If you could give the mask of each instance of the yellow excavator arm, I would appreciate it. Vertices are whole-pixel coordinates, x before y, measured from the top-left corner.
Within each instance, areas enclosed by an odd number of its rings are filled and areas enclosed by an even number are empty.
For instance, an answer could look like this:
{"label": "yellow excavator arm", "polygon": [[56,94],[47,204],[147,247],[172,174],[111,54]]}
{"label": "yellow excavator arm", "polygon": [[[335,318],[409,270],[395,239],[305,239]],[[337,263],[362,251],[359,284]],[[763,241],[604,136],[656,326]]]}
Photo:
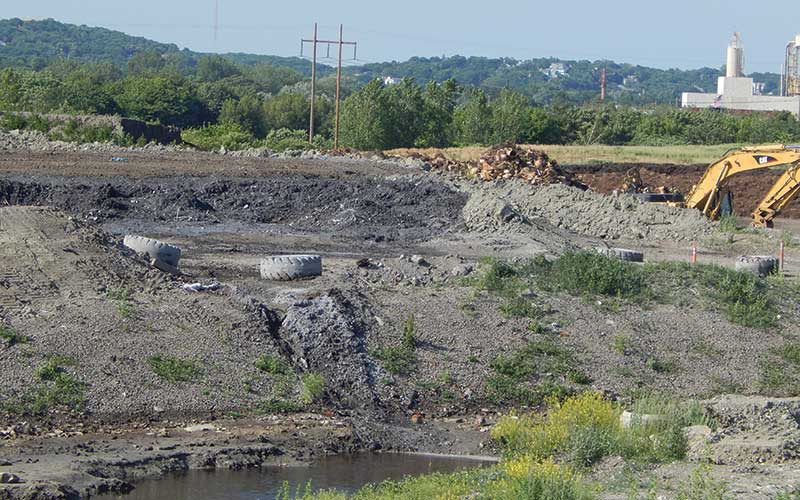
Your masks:
{"label": "yellow excavator arm", "polygon": [[771,226],[773,217],[800,192],[800,146],[773,145],[735,149],[727,152],[721,159],[710,165],[700,180],[686,198],[684,203],[686,207],[700,209],[706,216],[715,219],[719,216],[722,202],[727,193],[726,183],[732,176],[745,171],[770,168],[782,165],[789,165],[787,169],[775,183],[753,213],[753,224],[759,226]]}

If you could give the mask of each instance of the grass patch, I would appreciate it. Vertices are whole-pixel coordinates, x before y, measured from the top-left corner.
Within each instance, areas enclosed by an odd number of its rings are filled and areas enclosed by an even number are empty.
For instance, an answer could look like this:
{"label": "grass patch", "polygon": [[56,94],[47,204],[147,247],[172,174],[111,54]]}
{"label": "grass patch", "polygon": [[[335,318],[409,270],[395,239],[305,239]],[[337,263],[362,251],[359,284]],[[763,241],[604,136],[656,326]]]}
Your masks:
{"label": "grass patch", "polygon": [[115,289],[110,289],[108,292],[108,298],[115,301],[119,315],[123,318],[132,318],[135,314],[135,309],[130,296],[130,290],[126,287]]}
{"label": "grass patch", "polygon": [[416,349],[417,345],[415,319],[414,315],[410,315],[407,319],[404,328],[400,346],[389,346],[378,349],[371,353],[372,356],[382,362],[384,368],[394,375],[404,375],[410,373],[413,369],[416,362]]}
{"label": "grass patch", "polygon": [[65,408],[73,410],[81,410],[85,404],[85,391],[86,385],[68,372],[66,368],[75,364],[73,359],[62,356],[52,356],[35,370],[35,376],[39,383],[17,399],[9,402],[4,405],[5,410],[15,414],[41,416],[56,408]]}
{"label": "grass patch", "polygon": [[271,398],[257,404],[255,408],[255,412],[262,415],[283,414],[297,413],[303,410],[303,406],[296,402],[289,400],[278,398]]}
{"label": "grass patch", "polygon": [[800,343],[792,342],[780,347],[770,350],[761,361],[761,370],[759,384],[761,391],[778,396],[800,396]]}
{"label": "grass patch", "polygon": [[[647,263],[643,266],[625,262],[590,251],[566,252],[553,262],[539,257],[517,264],[489,259],[483,262],[482,274],[470,280],[466,284],[494,293],[505,300],[500,309],[510,315],[541,316],[541,312],[520,302],[520,291],[533,286],[549,292],[565,292],[575,296],[602,297],[639,304],[654,303],[679,303],[687,300],[706,301],[720,310],[730,322],[749,327],[765,329],[776,326],[778,313],[777,305],[783,292],[798,295],[787,284],[761,278],[751,274],[715,265],[694,265],[678,262]],[[695,290],[696,299],[691,299],[686,290]]]}
{"label": "grass patch", "polygon": [[300,397],[302,402],[307,405],[319,400],[325,392],[325,379],[321,374],[315,373],[306,373],[301,378],[302,388]]}
{"label": "grass patch", "polygon": [[629,428],[620,424],[621,407],[594,393],[585,393],[567,398],[563,403],[551,402],[546,416],[534,415],[504,416],[492,431],[492,437],[502,444],[506,457],[527,456],[540,461],[557,455],[577,467],[589,467],[606,456],[617,454],[629,460],[651,463],[665,462],[682,459],[686,451],[686,439],[682,428],[698,420],[696,406],[677,404],[664,399],[647,401],[647,406],[634,407],[635,412],[646,409],[655,410],[653,401],[658,401],[657,409],[664,418],[653,421],[634,421]]}
{"label": "grass patch", "polygon": [[31,340],[25,336],[20,334],[11,328],[4,325],[0,325],[0,340],[4,340],[8,347],[11,347],[18,344],[26,344]]}
{"label": "grass patch", "polygon": [[286,375],[291,373],[292,371],[289,365],[279,357],[270,355],[262,355],[255,361],[255,367],[262,372],[272,375]]}
{"label": "grass patch", "polygon": [[195,379],[201,374],[201,370],[196,365],[195,361],[181,359],[176,357],[156,355],[148,358],[147,361],[153,372],[161,378],[171,383],[189,382]]}
{"label": "grass patch", "polygon": [[521,404],[530,406],[539,404],[548,397],[563,398],[574,392],[566,383],[582,385],[589,383],[589,377],[578,369],[576,361],[570,352],[550,341],[533,341],[518,351],[506,356],[500,356],[491,362],[490,366],[494,372],[487,380],[487,399],[494,404]]}

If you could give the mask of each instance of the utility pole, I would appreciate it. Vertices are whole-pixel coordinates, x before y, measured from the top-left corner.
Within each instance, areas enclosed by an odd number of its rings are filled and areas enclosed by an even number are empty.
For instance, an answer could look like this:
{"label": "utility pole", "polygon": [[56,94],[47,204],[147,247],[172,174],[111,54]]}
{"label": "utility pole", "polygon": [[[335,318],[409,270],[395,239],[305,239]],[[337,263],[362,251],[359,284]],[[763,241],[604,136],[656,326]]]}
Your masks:
{"label": "utility pole", "polygon": [[605,101],[606,95],[606,84],[607,80],[606,75],[606,68],[604,67],[601,72],[601,93],[600,98],[601,102]]}
{"label": "utility pole", "polygon": [[353,58],[356,59],[357,42],[343,40],[343,25],[340,24],[339,37],[338,41],[334,40],[319,40],[317,34],[317,23],[314,24],[314,34],[312,39],[301,39],[301,57],[303,52],[303,45],[306,43],[312,43],[312,52],[311,96],[309,126],[309,142],[313,144],[314,132],[315,87],[316,73],[316,50],[317,44],[323,43],[328,45],[328,54],[331,44],[338,44],[338,65],[337,70],[336,93],[334,141],[334,149],[338,149],[339,141],[339,127],[341,92],[342,52],[343,45],[351,45],[355,48]]}

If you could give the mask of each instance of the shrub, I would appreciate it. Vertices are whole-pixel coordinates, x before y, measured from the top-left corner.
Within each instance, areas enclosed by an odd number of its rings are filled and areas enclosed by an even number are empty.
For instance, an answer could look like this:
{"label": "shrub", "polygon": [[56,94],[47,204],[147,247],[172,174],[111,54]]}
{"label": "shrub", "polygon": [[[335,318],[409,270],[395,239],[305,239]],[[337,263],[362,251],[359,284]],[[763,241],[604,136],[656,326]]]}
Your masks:
{"label": "shrub", "polygon": [[401,343],[399,346],[389,346],[378,349],[372,352],[372,356],[381,361],[383,365],[390,373],[397,374],[406,374],[412,370],[416,361],[416,355],[415,350],[417,345],[415,319],[413,315],[409,315],[405,323]]}
{"label": "shrub", "polygon": [[176,357],[156,355],[148,358],[147,361],[154,373],[163,379],[171,383],[186,382],[194,380],[202,372],[196,365],[194,361],[181,359]]}
{"label": "shrub", "polygon": [[18,399],[10,401],[4,405],[6,410],[15,413],[29,415],[43,415],[52,409],[62,407],[74,410],[80,410],[85,403],[84,393],[86,385],[68,373],[65,366],[75,365],[73,360],[62,356],[50,356],[45,363],[36,369],[35,376],[40,382]]}
{"label": "shrub", "polygon": [[325,393],[325,379],[321,374],[315,373],[306,373],[301,378],[302,385],[301,400],[305,404],[310,404],[320,399],[320,397]]}
{"label": "shrub", "polygon": [[598,253],[589,251],[565,253],[549,265],[544,276],[544,283],[557,290],[563,290],[575,295],[601,295],[626,298],[634,298],[645,294],[648,290],[645,275],[640,268],[615,258],[607,257]]}
{"label": "shrub", "polygon": [[16,331],[4,325],[0,325],[0,339],[4,340],[9,347],[19,344],[24,344],[29,342],[31,340],[29,338],[16,332]]}
{"label": "shrub", "polygon": [[201,128],[195,128],[182,131],[182,140],[187,143],[205,151],[215,151],[224,148],[228,150],[239,150],[255,146],[256,142],[254,136],[243,129],[240,125],[233,123],[225,123],[216,125],[208,125]]}
{"label": "shrub", "polygon": [[273,375],[285,375],[291,373],[291,369],[288,364],[277,356],[267,355],[262,355],[256,360],[255,365],[256,368],[261,371]]}

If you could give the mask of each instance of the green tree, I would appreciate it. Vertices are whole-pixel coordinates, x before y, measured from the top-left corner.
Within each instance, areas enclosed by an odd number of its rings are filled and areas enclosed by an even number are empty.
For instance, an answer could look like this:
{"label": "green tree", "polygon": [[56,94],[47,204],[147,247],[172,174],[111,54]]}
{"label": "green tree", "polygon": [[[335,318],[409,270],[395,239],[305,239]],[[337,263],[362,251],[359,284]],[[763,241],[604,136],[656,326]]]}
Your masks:
{"label": "green tree", "polygon": [[139,75],[155,73],[159,72],[165,67],[166,63],[160,52],[153,50],[145,50],[136,53],[128,59],[127,67],[129,75]]}
{"label": "green tree", "polygon": [[488,104],[488,100],[485,92],[481,89],[472,89],[467,92],[466,100],[456,107],[453,114],[453,142],[457,145],[465,146],[466,145],[485,144],[489,142],[489,132],[488,128],[492,112]]}
{"label": "green tree", "polygon": [[121,84],[121,88],[118,95],[118,104],[125,115],[143,120],[182,127],[201,125],[208,117],[208,111],[199,99],[193,86],[190,82],[183,78],[175,76],[143,76],[127,77]]}
{"label": "green tree", "polygon": [[422,119],[423,123],[421,132],[415,144],[422,147],[445,147],[451,145],[453,132],[452,127],[454,110],[460,90],[455,80],[448,80],[440,84],[432,81],[427,84],[423,96],[424,109]]}
{"label": "green tree", "polygon": [[529,139],[532,128],[532,118],[530,112],[530,104],[527,97],[518,92],[507,89],[503,89],[498,97],[490,103],[491,113],[490,125],[492,142],[499,143],[508,141],[515,142],[525,142]]}
{"label": "green tree", "polygon": [[210,55],[206,56],[202,56],[198,59],[197,66],[197,77],[200,81],[209,82],[213,82],[241,74],[239,67],[234,63],[218,55]]}
{"label": "green tree", "polygon": [[373,80],[345,100],[342,106],[340,140],[343,145],[362,150],[372,150],[385,149],[390,139],[388,121],[389,103],[382,84],[379,80]]}
{"label": "green tree", "polygon": [[257,138],[261,138],[265,137],[267,132],[266,117],[262,105],[261,100],[254,96],[245,96],[238,100],[230,99],[226,100],[222,106],[219,118],[219,123],[231,123],[240,125],[242,129],[249,132]]}

